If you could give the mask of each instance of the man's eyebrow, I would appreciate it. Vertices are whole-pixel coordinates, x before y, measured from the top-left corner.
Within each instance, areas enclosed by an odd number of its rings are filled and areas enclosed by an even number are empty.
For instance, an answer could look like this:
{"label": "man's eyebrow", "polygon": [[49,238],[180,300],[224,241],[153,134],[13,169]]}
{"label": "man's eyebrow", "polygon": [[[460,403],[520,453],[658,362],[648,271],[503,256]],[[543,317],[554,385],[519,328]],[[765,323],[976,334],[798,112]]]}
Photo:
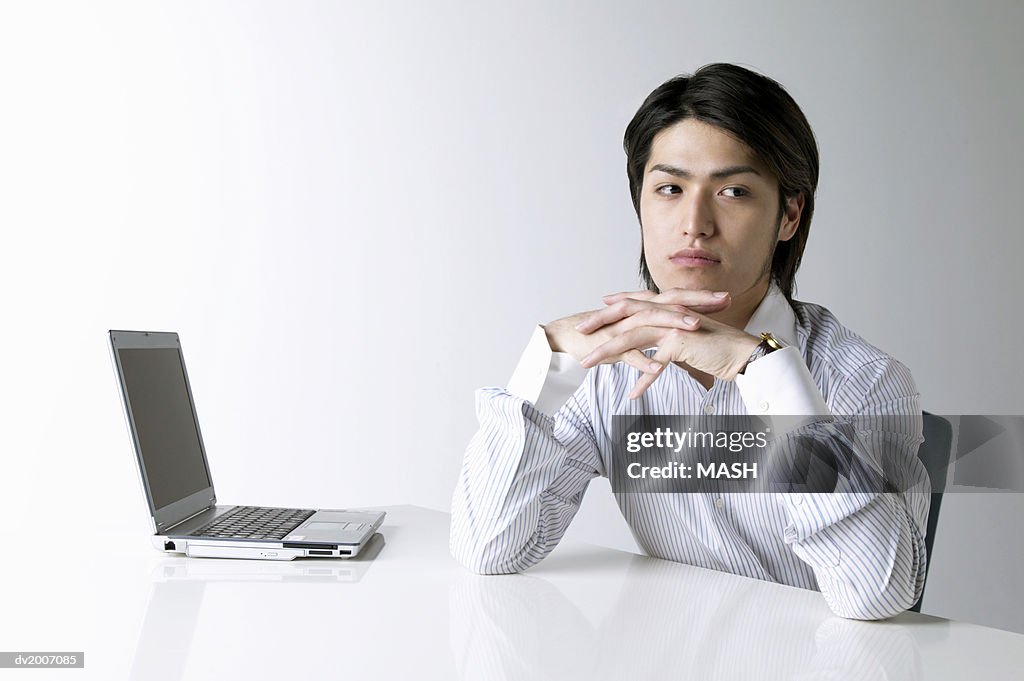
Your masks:
{"label": "man's eyebrow", "polygon": [[[735,165],[713,171],[709,176],[713,179],[720,179],[743,173],[752,173],[760,176],[760,172],[748,165]],[[650,170],[664,172],[680,178],[690,179],[694,176],[690,171],[674,166],[666,164],[656,164]]]}

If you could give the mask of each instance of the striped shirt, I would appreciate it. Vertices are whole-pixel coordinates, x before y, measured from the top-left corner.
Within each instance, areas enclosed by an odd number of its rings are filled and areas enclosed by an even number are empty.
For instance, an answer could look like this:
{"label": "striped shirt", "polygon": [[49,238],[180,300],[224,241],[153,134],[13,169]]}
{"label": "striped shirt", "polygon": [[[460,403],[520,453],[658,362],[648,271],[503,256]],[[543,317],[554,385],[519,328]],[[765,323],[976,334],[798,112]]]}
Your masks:
{"label": "striped shirt", "polygon": [[883,459],[915,483],[907,491],[812,494],[735,493],[731,494],[615,493],[616,501],[640,548],[651,556],[822,592],[831,610],[844,618],[881,619],[904,611],[916,602],[923,588],[926,560],[924,537],[930,497],[927,473],[917,458],[923,426],[918,392],[908,368],[842,326],[830,311],[813,303],[789,302],[774,284],[747,324],[747,333],[771,332],[790,346],[754,361],[734,382],[716,379],[708,391],[685,371],[671,364],[638,401],[626,397],[640,374],[625,363],[605,364],[586,371],[567,355],[552,352],[539,328],[507,388],[482,388],[476,394],[479,429],[468,446],[452,502],[451,554],[475,572],[494,574],[520,572],[539,562],[557,545],[578,509],[590,480],[609,471],[615,447],[611,435],[615,415],[726,414],[856,416],[858,447],[877,461]]}

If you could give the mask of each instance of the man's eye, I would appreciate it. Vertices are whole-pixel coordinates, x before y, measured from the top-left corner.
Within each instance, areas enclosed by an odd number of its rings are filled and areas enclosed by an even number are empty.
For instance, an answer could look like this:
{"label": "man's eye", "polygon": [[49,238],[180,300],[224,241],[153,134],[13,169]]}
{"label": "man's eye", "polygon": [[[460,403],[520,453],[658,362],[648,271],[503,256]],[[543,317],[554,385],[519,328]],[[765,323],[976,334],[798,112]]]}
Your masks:
{"label": "man's eye", "polygon": [[734,198],[738,198],[749,195],[749,192],[745,189],[738,187],[729,187],[723,190],[725,192],[735,192],[732,196]]}
{"label": "man's eye", "polygon": [[676,194],[681,193],[681,188],[676,185],[665,185],[656,189],[657,193],[664,195]]}

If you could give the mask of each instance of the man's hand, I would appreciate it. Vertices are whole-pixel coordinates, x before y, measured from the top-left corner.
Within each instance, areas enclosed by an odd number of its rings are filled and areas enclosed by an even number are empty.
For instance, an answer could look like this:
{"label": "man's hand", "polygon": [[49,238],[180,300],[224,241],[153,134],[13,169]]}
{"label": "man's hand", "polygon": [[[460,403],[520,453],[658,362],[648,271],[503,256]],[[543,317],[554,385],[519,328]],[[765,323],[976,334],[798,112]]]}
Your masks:
{"label": "man's hand", "polygon": [[[549,344],[553,351],[567,353],[581,361],[642,322],[652,325],[662,324],[666,327],[696,331],[704,322],[698,313],[711,313],[726,309],[732,303],[728,295],[721,296],[708,291],[678,289],[670,302],[660,297],[667,295],[646,291],[615,294],[604,298],[606,308],[576,314],[544,325]],[[631,345],[620,352],[603,354],[601,359],[588,365],[623,361],[655,379],[664,367],[664,359],[657,357],[653,360],[644,355],[642,350],[657,344],[651,343],[641,346]]]}
{"label": "man's hand", "polygon": [[[606,308],[586,314],[577,330],[588,337],[599,336],[601,341],[580,363],[586,368],[600,363],[625,359],[632,367],[638,365],[626,358],[638,353],[651,368],[645,369],[630,394],[630,399],[637,399],[656,380],[664,366],[673,361],[726,380],[734,379],[760,341],[757,337],[699,314],[684,302],[692,301],[698,292],[681,289],[670,289],[658,294],[649,291],[617,294],[605,298]],[[640,351],[652,347],[659,348],[649,361]],[[698,323],[690,323],[687,317],[695,317]],[[681,306],[688,311],[679,312]]]}

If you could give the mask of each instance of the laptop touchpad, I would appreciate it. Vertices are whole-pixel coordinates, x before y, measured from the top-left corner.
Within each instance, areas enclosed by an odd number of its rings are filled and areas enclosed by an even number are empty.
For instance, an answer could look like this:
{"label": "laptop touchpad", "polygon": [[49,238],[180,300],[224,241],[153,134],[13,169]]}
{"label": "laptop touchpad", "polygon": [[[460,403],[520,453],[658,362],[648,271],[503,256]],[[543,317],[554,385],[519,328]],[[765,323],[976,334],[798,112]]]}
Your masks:
{"label": "laptop touchpad", "polygon": [[348,528],[348,523],[322,522],[311,522],[302,527],[302,531],[321,531],[332,532],[343,531]]}

